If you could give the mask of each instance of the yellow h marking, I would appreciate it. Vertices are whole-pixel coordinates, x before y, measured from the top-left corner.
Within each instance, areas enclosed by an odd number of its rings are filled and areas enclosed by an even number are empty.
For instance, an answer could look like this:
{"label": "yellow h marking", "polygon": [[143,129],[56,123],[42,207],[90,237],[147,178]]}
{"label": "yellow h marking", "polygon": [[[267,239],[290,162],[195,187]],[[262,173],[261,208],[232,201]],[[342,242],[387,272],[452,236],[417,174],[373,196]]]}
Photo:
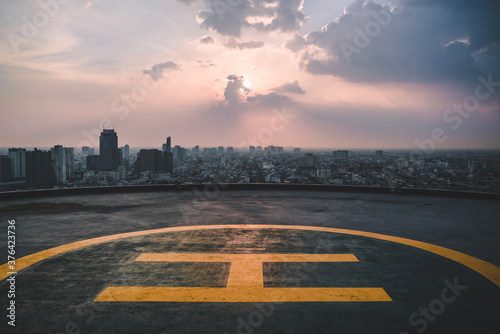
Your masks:
{"label": "yellow h marking", "polygon": [[383,288],[264,288],[262,262],[359,262],[353,254],[221,254],[187,253],[182,254],[172,253],[146,253],[139,256],[135,261],[162,262],[229,262],[231,266],[226,288],[197,288],[175,287],[107,287],[94,301],[119,301],[180,302],[298,302],[353,301],[392,301]]}

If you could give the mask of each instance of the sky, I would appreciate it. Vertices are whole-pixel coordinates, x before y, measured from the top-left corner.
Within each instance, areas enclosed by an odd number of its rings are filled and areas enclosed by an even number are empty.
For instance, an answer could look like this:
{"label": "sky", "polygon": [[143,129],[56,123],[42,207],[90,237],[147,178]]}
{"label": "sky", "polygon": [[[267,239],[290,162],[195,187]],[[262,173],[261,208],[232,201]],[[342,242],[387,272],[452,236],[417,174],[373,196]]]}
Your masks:
{"label": "sky", "polygon": [[132,147],[161,147],[167,136],[172,136],[172,144],[187,147],[270,145],[289,147],[353,149],[396,148],[419,149],[500,148],[500,22],[497,18],[500,8],[498,1],[464,0],[394,0],[388,1],[326,0],[42,0],[2,0],[0,4],[0,147],[49,147],[59,144],[70,147],[98,146],[98,134],[104,127],[117,130],[120,146],[128,144]]}

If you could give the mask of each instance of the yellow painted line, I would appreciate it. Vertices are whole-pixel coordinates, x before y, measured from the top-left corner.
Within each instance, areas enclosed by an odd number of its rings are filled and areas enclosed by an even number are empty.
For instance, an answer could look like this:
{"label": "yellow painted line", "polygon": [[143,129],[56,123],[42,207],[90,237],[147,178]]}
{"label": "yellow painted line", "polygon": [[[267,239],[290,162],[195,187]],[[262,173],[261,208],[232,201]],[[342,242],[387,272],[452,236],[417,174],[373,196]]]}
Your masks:
{"label": "yellow painted line", "polygon": [[382,302],[393,301],[382,288],[244,288],[240,287],[226,288],[197,288],[175,287],[150,287],[129,286],[125,287],[108,287],[93,301],[102,302],[215,302],[334,302]]}
{"label": "yellow painted line", "polygon": [[[33,264],[68,251],[75,250],[84,247],[110,241],[131,237],[162,233],[167,233],[184,231],[207,230],[234,229],[268,229],[291,230],[316,231],[360,236],[393,242],[406,245],[428,251],[454,261],[467,267],[487,278],[500,288],[500,269],[499,267],[485,261],[457,251],[427,243],[409,239],[368,232],[344,229],[312,226],[286,225],[243,225],[215,225],[183,226],[132,232],[101,237],[80,241],[49,249],[17,259],[15,271],[19,272],[23,269]],[[9,277],[9,270],[7,262],[0,267],[0,280]]]}
{"label": "yellow painted line", "polygon": [[359,262],[359,261],[354,254],[271,254],[257,254],[253,253],[249,254],[233,254],[211,253],[142,253],[135,261],[162,262],[242,262],[252,260],[263,262]]}
{"label": "yellow painted line", "polygon": [[142,253],[135,261],[172,262],[230,262],[231,266],[227,283],[227,287],[252,287],[263,288],[263,275],[262,262],[359,262],[354,254],[252,254],[229,254],[207,253]]}

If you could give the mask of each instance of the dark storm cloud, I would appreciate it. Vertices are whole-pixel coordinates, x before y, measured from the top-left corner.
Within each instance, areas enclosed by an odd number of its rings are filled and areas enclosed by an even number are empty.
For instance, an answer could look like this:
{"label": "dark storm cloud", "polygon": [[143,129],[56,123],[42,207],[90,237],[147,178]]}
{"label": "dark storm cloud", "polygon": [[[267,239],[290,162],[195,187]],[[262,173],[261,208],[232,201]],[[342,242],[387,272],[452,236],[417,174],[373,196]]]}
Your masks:
{"label": "dark storm cloud", "polygon": [[376,4],[370,1],[358,0],[345,7],[345,13],[320,31],[314,31],[303,37],[298,35],[285,43],[286,47],[296,52],[302,52],[303,56],[301,66],[311,73],[335,75],[354,81],[417,81],[468,80],[475,79],[479,73],[486,74],[492,73],[496,78],[500,75],[498,63],[500,52],[498,45],[500,41],[500,20],[496,19],[500,11],[499,1],[437,0],[403,0],[393,7]]}
{"label": "dark storm cloud", "polygon": [[[296,31],[300,28],[307,18],[300,8],[302,8],[303,0],[202,0],[209,9],[200,11],[197,16],[200,21],[202,27],[213,30],[222,35],[229,36],[240,37],[242,28],[250,28],[262,31],[278,31],[289,32]],[[196,0],[179,0],[188,4],[194,3]],[[257,18],[264,18],[271,19],[269,23]]]}
{"label": "dark storm cloud", "polygon": [[143,74],[148,74],[156,81],[162,77],[164,73],[165,70],[179,70],[179,65],[171,61],[167,61],[167,62],[156,64],[150,69],[152,70],[145,70],[144,69]]}

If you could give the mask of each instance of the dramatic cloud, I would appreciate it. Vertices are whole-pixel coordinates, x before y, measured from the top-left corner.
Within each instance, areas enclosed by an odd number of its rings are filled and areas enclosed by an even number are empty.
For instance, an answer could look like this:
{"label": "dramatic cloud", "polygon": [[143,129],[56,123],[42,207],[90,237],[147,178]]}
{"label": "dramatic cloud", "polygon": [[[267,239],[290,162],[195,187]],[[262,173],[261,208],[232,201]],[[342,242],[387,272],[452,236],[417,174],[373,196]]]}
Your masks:
{"label": "dramatic cloud", "polygon": [[[209,9],[200,11],[197,16],[200,23],[201,27],[213,30],[222,35],[228,36],[239,37],[243,28],[249,28],[261,31],[280,31],[287,32],[298,31],[307,18],[305,14],[302,12],[303,0],[243,0],[219,1],[205,0],[204,2]],[[182,2],[190,4],[196,1],[180,0]]]}
{"label": "dramatic cloud", "polygon": [[213,44],[214,42],[213,38],[210,36],[205,36],[200,39],[200,43],[207,44]]}
{"label": "dramatic cloud", "polygon": [[[497,18],[499,4],[491,1],[418,1],[402,0],[397,7],[383,6],[369,1],[357,0],[345,7],[345,13],[321,30],[312,32],[304,37],[298,35],[285,43],[286,47],[296,52],[302,52],[302,65],[309,73],[335,75],[354,81],[421,81],[464,80],[476,79],[479,70],[484,74],[498,70],[499,48],[495,46],[500,42],[500,22]],[[496,65],[490,61],[496,58]]]}
{"label": "dramatic cloud", "polygon": [[287,93],[305,94],[305,91],[299,86],[298,81],[294,81],[293,83],[286,83],[278,87],[271,89],[273,91],[279,93]]}
{"label": "dramatic cloud", "polygon": [[144,69],[143,74],[148,74],[156,81],[160,79],[163,75],[165,70],[179,70],[179,65],[171,61],[167,61],[167,62],[156,64],[150,69],[152,70],[145,70]]}
{"label": "dramatic cloud", "polygon": [[244,76],[236,75],[232,74],[227,77],[228,82],[224,92],[224,96],[225,100],[223,106],[231,108],[232,110],[236,110],[245,105],[254,103],[268,107],[273,107],[289,100],[289,98],[283,95],[277,94],[275,91],[268,94],[254,94],[254,92],[244,84],[245,80]]}
{"label": "dramatic cloud", "polygon": [[244,77],[237,75],[229,75],[227,78],[228,82],[226,87],[224,93],[225,102],[230,106],[236,106],[246,101],[247,96],[251,91],[250,89],[244,86]]}

